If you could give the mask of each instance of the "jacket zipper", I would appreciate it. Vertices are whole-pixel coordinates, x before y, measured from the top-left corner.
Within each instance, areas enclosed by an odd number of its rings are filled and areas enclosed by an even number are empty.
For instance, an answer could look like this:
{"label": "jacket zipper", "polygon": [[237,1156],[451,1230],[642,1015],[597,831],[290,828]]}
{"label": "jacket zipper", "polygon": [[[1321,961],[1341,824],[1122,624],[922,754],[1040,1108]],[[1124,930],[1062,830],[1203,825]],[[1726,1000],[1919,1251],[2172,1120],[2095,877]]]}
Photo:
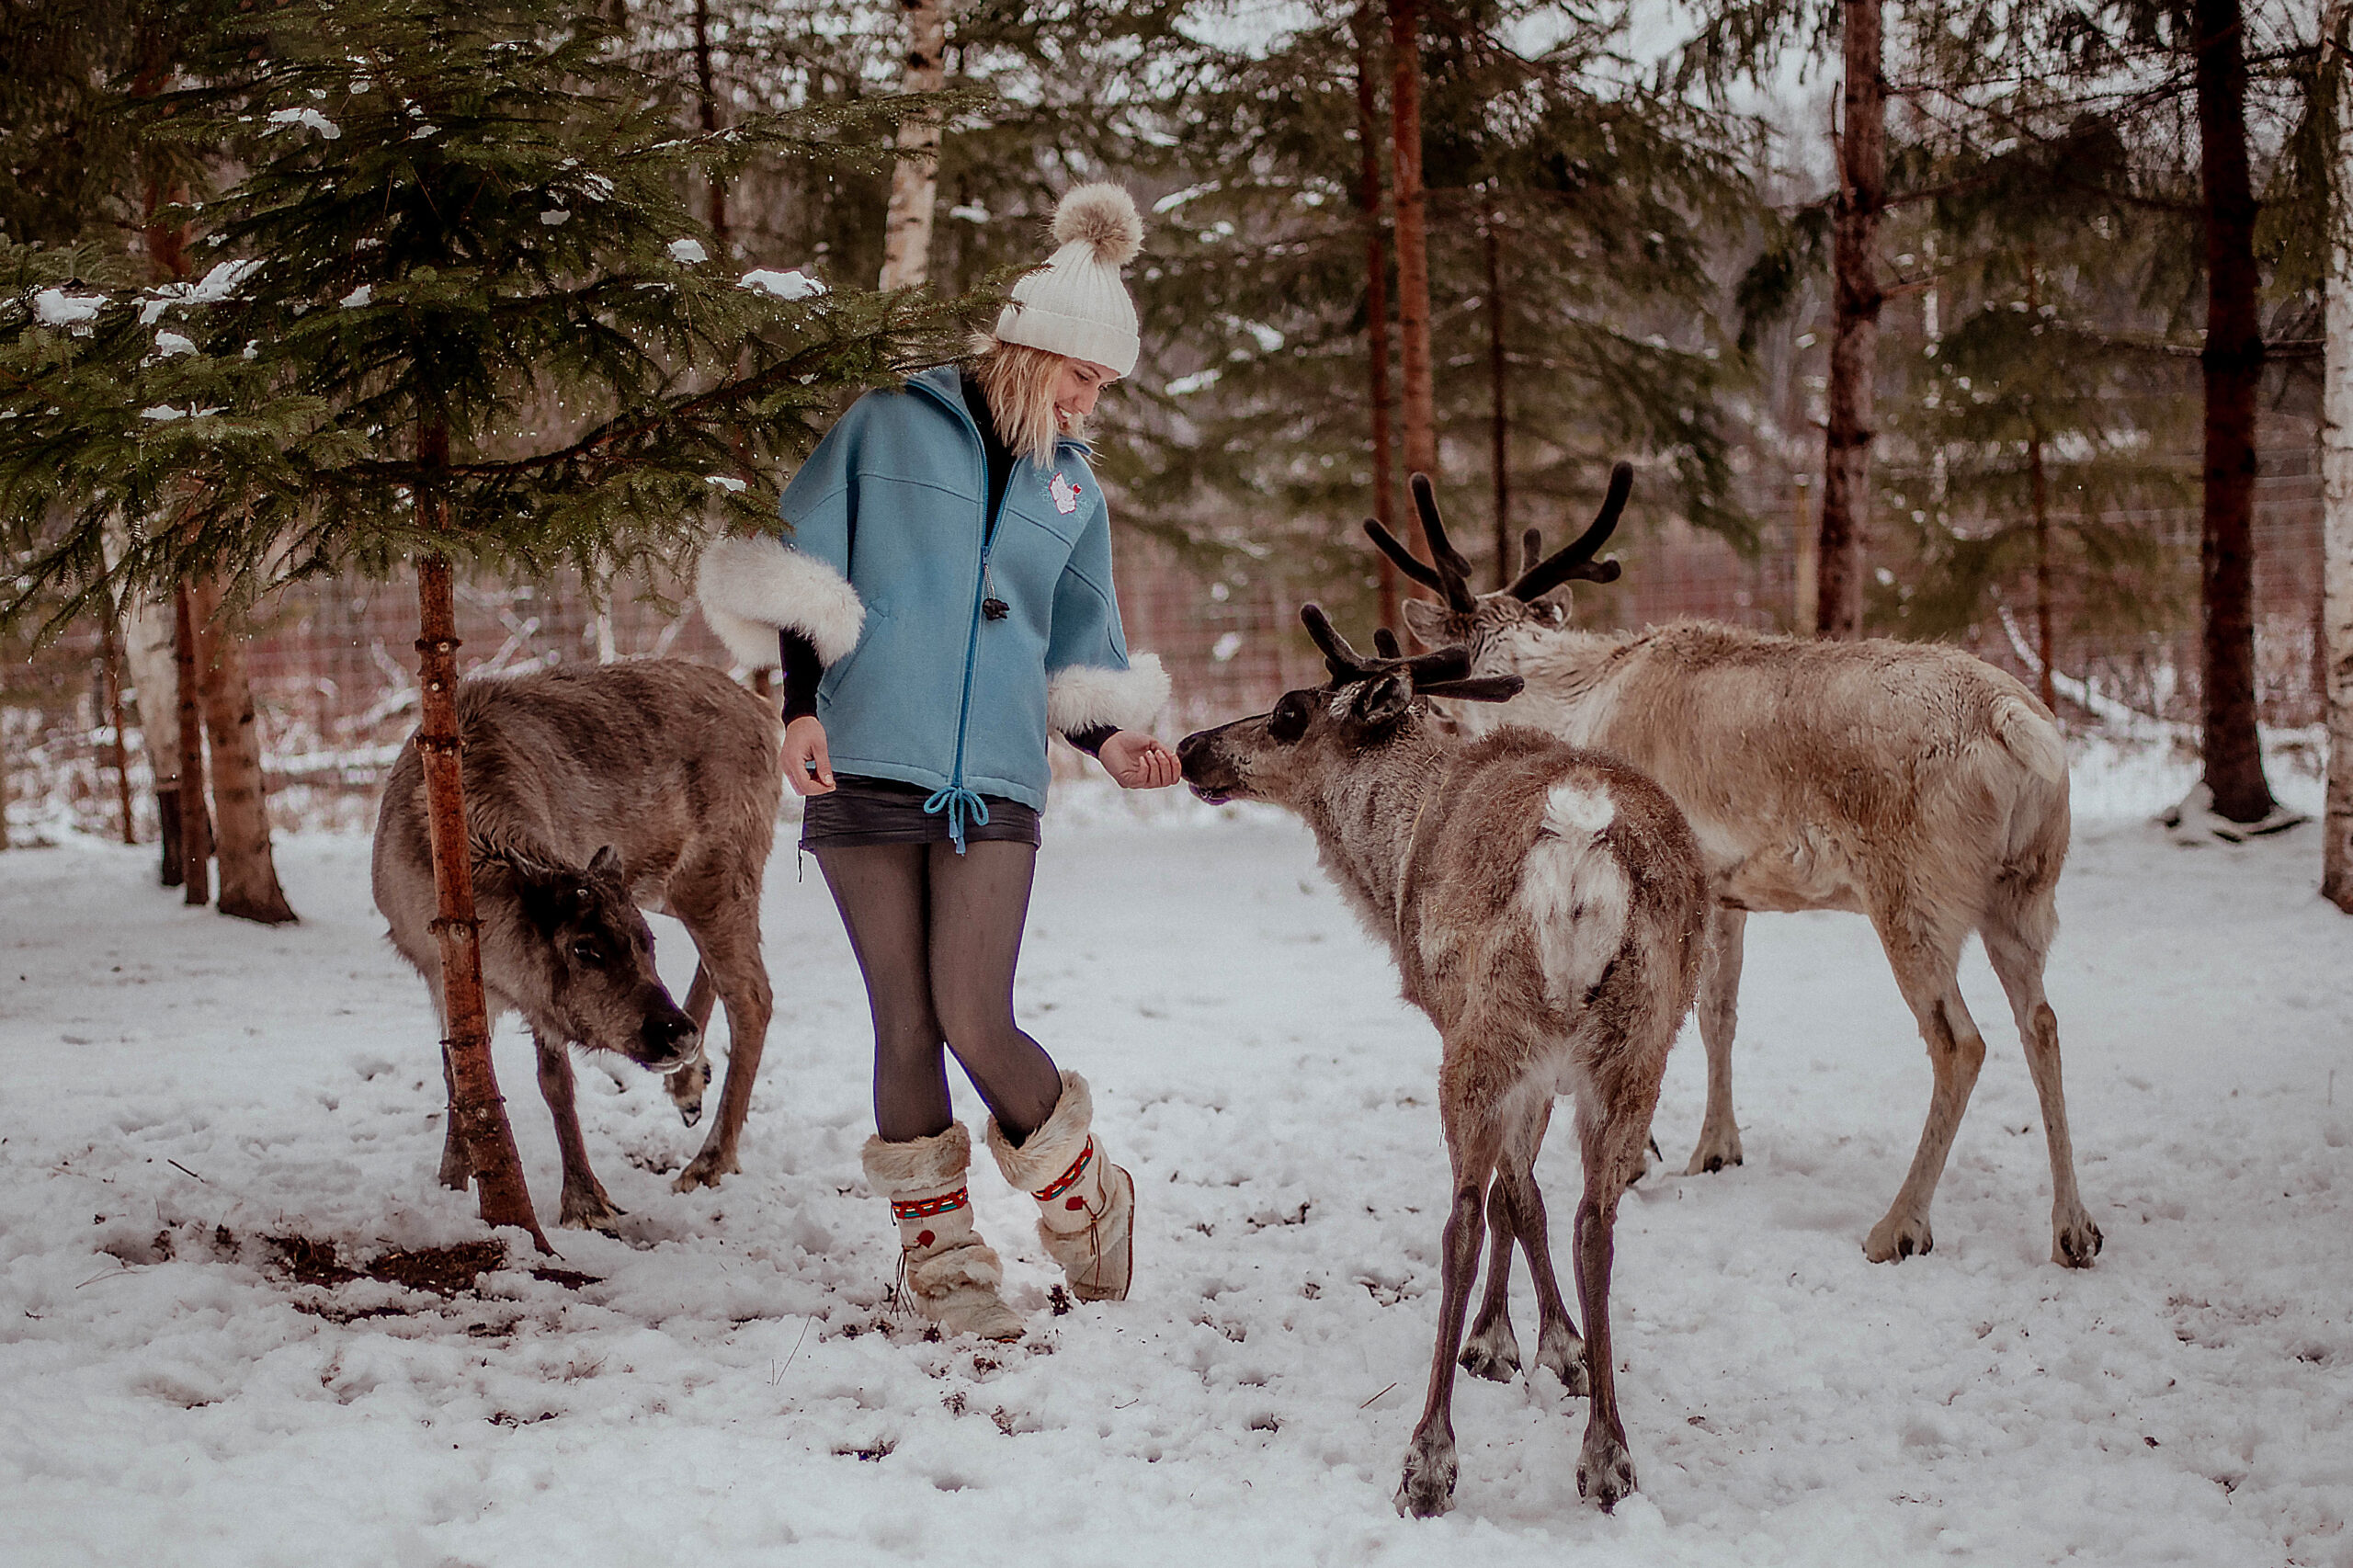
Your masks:
{"label": "jacket zipper", "polygon": [[[953,767],[949,784],[926,799],[924,809],[927,812],[946,812],[953,846],[960,856],[966,851],[965,820],[969,815],[974,825],[986,825],[990,818],[983,798],[962,783],[971,699],[976,666],[977,641],[995,531],[1001,521],[1005,498],[1001,498],[994,514],[983,517],[984,531],[970,621]],[[981,446],[981,492],[984,498],[987,492],[987,463],[984,442]],[[959,405],[955,411],[970,428],[970,413]]]}

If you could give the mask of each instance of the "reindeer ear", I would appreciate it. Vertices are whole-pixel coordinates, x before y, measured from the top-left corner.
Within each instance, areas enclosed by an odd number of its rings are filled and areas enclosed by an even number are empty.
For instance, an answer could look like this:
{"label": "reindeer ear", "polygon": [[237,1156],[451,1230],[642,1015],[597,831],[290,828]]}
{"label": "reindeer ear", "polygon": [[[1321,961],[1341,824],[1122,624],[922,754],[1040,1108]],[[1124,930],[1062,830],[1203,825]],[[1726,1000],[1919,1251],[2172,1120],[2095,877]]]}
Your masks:
{"label": "reindeer ear", "polygon": [[1353,701],[1352,711],[1357,720],[1370,727],[1382,727],[1394,722],[1405,713],[1413,700],[1414,691],[1409,680],[1395,675],[1386,675],[1370,681]]}
{"label": "reindeer ear", "polygon": [[1404,601],[1401,607],[1402,617],[1409,630],[1424,642],[1435,646],[1452,640],[1446,635],[1449,618],[1444,607],[1427,600],[1411,597]]}
{"label": "reindeer ear", "polygon": [[591,858],[586,869],[586,876],[590,881],[603,880],[619,881],[621,875],[621,863],[616,848],[609,844],[599,848]]}

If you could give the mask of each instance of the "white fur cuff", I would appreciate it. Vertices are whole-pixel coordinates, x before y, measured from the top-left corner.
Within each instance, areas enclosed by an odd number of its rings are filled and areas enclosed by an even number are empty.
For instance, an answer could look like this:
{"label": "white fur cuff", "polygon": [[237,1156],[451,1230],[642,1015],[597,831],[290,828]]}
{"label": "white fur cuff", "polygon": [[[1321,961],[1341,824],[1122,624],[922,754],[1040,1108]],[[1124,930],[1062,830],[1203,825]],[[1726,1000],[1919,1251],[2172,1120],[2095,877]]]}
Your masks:
{"label": "white fur cuff", "polygon": [[808,637],[823,664],[833,665],[856,649],[862,629],[865,611],[853,585],[829,564],[769,537],[752,539],[723,537],[705,548],[697,571],[697,598],[705,619],[740,662],[756,669],[779,665],[778,630],[790,629]]}
{"label": "white fur cuff", "polygon": [[1136,653],[1124,672],[1098,666],[1071,666],[1054,673],[1048,683],[1048,722],[1052,729],[1070,735],[1105,723],[1118,729],[1146,731],[1170,696],[1170,682],[1156,653]]}

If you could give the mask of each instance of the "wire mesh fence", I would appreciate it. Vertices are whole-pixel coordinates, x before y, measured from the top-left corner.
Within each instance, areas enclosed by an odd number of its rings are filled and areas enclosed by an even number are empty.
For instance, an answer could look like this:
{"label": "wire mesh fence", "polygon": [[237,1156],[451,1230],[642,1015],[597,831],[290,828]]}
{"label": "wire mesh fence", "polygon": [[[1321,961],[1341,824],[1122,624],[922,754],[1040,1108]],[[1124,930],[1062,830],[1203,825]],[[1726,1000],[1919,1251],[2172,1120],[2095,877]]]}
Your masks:
{"label": "wire mesh fence", "polygon": [[[379,782],[415,721],[415,597],[412,579],[298,584],[262,608],[246,651],[259,710],[273,817],[283,827],[366,828]],[[1299,628],[1296,606],[1331,585],[1292,580],[1279,567],[1218,572],[1141,536],[1120,544],[1120,598],[1131,646],[1160,652],[1175,683],[1169,734],[1265,707],[1284,689],[1320,679],[1320,662]],[[132,835],[151,841],[156,831],[137,688],[125,686],[122,744],[112,727],[100,629],[80,625],[12,670],[0,692],[0,776],[14,836],[71,831],[121,836],[126,778]],[[2158,547],[2166,605],[2134,632],[2100,631],[2068,595],[2053,605],[2060,718],[2072,728],[2096,727],[2124,716],[2193,727],[2199,716],[2199,513],[2187,507],[2130,519]],[[576,582],[505,583],[477,578],[460,585],[461,665],[470,673],[537,667],[563,662],[666,655],[725,665],[729,658],[673,582],[623,582],[600,603]],[[1626,574],[1608,588],[1577,587],[1580,623],[1626,629],[1688,617],[1787,631],[1798,618],[1801,509],[1786,495],[1756,494],[1752,510],[1767,519],[1760,550],[1745,556],[1717,539],[1674,526],[1618,543]],[[2268,453],[2256,515],[2257,697],[2263,722],[2285,729],[2317,725],[2325,701],[2320,483],[2307,451]],[[1996,586],[1988,609],[1961,640],[1974,653],[2034,682],[2033,606],[2024,587]]]}

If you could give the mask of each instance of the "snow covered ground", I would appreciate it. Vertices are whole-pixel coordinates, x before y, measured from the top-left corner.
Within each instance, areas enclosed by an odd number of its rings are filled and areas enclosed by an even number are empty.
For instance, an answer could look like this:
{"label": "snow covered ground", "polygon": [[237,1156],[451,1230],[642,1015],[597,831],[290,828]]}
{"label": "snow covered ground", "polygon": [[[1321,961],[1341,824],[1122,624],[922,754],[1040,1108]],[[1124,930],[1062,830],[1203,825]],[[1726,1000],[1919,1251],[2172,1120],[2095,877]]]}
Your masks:
{"label": "snow covered ground", "polygon": [[[767,941],[781,1006],[738,1176],[719,1191],[675,1196],[663,1177],[698,1145],[642,1073],[582,1071],[588,1146],[626,1219],[620,1238],[559,1233],[577,1290],[511,1268],[451,1299],[384,1283],[298,1284],[268,1237],[335,1242],[346,1261],[478,1236],[470,1199],[434,1185],[441,1096],[423,988],[380,939],[360,838],[299,836],[280,850],[300,926],[269,932],[189,910],[152,884],[152,853],[81,840],[0,856],[0,1551],[9,1564],[1180,1562],[2353,1564],[2353,1063],[2346,1012],[2353,924],[2317,899],[2313,828],[2245,846],[2180,850],[2143,822],[2187,780],[2138,763],[2084,776],[2052,976],[2084,1189],[2108,1244],[2088,1274],[2051,1266],[2043,1136],[2005,1005],[1976,954],[1964,980],[1993,1051],[1938,1198],[1933,1256],[1874,1267],[1859,1244],[1902,1177],[1928,1096],[1926,1058],[1862,921],[1831,915],[1752,921],[1737,1073],[1747,1165],[1720,1176],[1678,1176],[1704,1097],[1697,1037],[1677,1047],[1656,1130],[1670,1160],[1625,1202],[1615,1295],[1624,1409],[1642,1490],[1608,1517],[1578,1501],[1573,1471],[1586,1412],[1552,1382],[1457,1385],[1463,1476],[1451,1517],[1401,1521],[1389,1500],[1428,1366],[1445,1166],[1431,1096],[1437,1043],[1282,818],[1075,792],[1051,818],[1021,987],[1029,1028],[1095,1082],[1103,1130],[1142,1194],[1134,1298],[1052,1316],[1026,1201],[976,1169],[980,1218],[1034,1327],[1017,1348],[927,1341],[885,1309],[894,1249],[856,1161],[868,1119],[863,1001],[822,883],[772,867]],[[536,1197],[552,1212],[557,1161],[524,1040],[506,1034],[497,1052]],[[1573,1148],[1559,1131],[1540,1169],[1562,1215],[1574,1189]],[[682,983],[691,955],[665,925],[664,965]]]}

